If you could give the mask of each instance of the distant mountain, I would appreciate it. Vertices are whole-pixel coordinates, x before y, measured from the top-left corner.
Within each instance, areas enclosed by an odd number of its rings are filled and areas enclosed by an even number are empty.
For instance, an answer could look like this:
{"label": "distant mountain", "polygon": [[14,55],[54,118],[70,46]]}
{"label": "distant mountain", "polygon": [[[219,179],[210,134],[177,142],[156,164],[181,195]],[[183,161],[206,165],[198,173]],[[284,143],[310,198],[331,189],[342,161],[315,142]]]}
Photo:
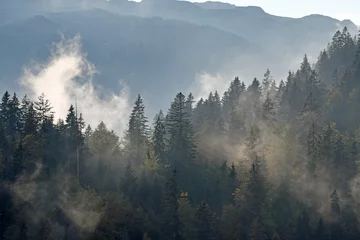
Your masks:
{"label": "distant mountain", "polygon": [[196,5],[201,7],[202,8],[210,10],[222,9],[225,10],[236,8],[236,5],[231,4],[227,3],[220,2],[206,1],[208,2],[199,3],[195,3]]}
{"label": "distant mountain", "polygon": [[101,7],[117,13],[137,15],[142,17],[157,16],[167,19],[175,19],[188,22],[202,26],[211,26],[227,32],[234,33],[267,50],[267,53],[271,55],[272,62],[276,62],[280,68],[271,65],[275,75],[280,75],[286,68],[294,68],[294,62],[298,62],[306,52],[313,57],[317,57],[318,51],[325,46],[331,39],[336,30],[342,29],[346,26],[353,35],[357,32],[357,26],[349,20],[341,21],[326,16],[316,15],[312,15],[299,18],[280,17],[269,14],[259,7],[252,6],[238,7],[224,3],[218,2],[194,3],[184,1],[164,0],[144,0],[139,3],[133,2],[112,0],[101,5]]}
{"label": "distant mountain", "polygon": [[358,29],[350,20],[340,21],[326,16],[312,15],[301,18],[278,17],[267,13],[259,7],[238,7],[234,5],[218,2],[193,3],[184,1],[168,0],[144,0],[140,2],[121,0],[86,0],[76,1],[64,0],[60,1],[42,0],[0,0],[0,40],[0,83],[15,87],[14,81],[21,73],[22,66],[34,60],[46,60],[52,43],[60,39],[60,33],[70,37],[80,34],[89,59],[97,66],[99,74],[94,81],[107,88],[113,88],[121,78],[126,81],[134,94],[140,92],[151,100],[156,108],[163,107],[164,98],[170,99],[177,89],[187,89],[191,84],[196,74],[203,72],[239,75],[249,82],[252,77],[260,77],[269,67],[277,78],[283,77],[287,70],[296,66],[306,52],[311,57],[316,58],[319,52],[331,39],[335,31],[346,26],[353,35]]}
{"label": "distant mountain", "polygon": [[99,74],[94,80],[106,88],[118,87],[119,80],[124,79],[134,93],[140,92],[151,99],[153,106],[168,107],[162,105],[163,99],[171,99],[175,93],[175,89],[185,89],[190,86],[196,74],[203,71],[210,72],[217,72],[221,66],[237,56],[256,55],[261,55],[257,46],[236,35],[208,26],[199,26],[175,20],[164,20],[160,18],[143,18],[132,16],[123,16],[100,10],[88,10],[46,14],[46,16],[37,16],[0,27],[0,38],[2,42],[0,49],[0,80],[16,79],[19,75],[23,65],[34,59],[45,61],[51,47],[52,42],[60,40],[60,33],[71,38],[79,33],[83,41],[84,50],[88,55],[89,60],[96,65]]}

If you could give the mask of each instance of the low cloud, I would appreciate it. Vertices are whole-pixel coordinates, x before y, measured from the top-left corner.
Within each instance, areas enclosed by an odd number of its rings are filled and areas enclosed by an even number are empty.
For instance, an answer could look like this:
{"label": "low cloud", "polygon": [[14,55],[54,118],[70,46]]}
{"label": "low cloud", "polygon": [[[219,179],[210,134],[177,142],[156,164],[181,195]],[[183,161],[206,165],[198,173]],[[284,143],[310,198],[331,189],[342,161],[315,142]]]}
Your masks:
{"label": "low cloud", "polygon": [[210,92],[213,92],[218,91],[218,92],[221,96],[223,92],[225,92],[228,87],[229,84],[231,79],[228,79],[222,76],[222,75],[218,73],[216,74],[202,73],[196,75],[195,80],[190,89],[189,92],[192,92],[195,98],[195,100],[199,100],[202,98],[207,98]]}
{"label": "low cloud", "polygon": [[44,93],[51,102],[56,118],[65,118],[71,104],[75,105],[77,101],[78,111],[82,113],[87,123],[94,127],[103,121],[107,124],[108,128],[113,129],[118,133],[122,133],[124,131],[130,111],[129,94],[129,90],[125,84],[121,82],[122,89],[119,93],[109,92],[104,92],[92,82],[92,78],[96,71],[95,66],[89,62],[86,55],[82,51],[80,37],[76,37],[69,40],[64,39],[58,43],[55,44],[51,55],[46,63],[42,64],[37,63],[26,67],[23,75],[20,80],[24,93],[29,95],[30,99],[36,99],[40,94]]}

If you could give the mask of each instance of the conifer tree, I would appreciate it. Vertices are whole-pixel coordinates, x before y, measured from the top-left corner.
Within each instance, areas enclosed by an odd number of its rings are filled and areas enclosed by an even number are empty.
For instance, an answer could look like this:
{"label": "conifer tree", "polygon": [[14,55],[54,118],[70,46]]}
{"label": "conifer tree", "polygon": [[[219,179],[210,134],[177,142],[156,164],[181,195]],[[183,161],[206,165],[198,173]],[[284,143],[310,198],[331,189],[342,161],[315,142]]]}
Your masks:
{"label": "conifer tree", "polygon": [[3,95],[2,100],[0,107],[0,118],[1,122],[3,125],[5,129],[6,129],[9,123],[9,118],[8,120],[9,115],[9,111],[10,111],[9,107],[10,101],[10,95],[7,90]]}
{"label": "conifer tree", "polygon": [[187,98],[185,104],[185,110],[190,120],[191,118],[192,120],[193,110],[193,103],[195,102],[192,93],[190,93]]}
{"label": "conifer tree", "polygon": [[28,135],[32,135],[36,134],[38,127],[37,115],[35,110],[34,107],[33,103],[30,103],[30,104],[27,110],[24,114],[24,126],[23,133],[25,136]]}
{"label": "conifer tree", "polygon": [[295,239],[298,240],[309,240],[311,237],[311,230],[309,221],[310,221],[308,214],[306,210],[303,210],[301,214],[299,215],[296,226],[295,231]]}
{"label": "conifer tree", "polygon": [[157,155],[160,160],[163,164],[166,160],[166,147],[165,143],[166,139],[166,132],[164,115],[163,114],[161,110],[156,116],[155,119],[154,127],[154,131],[152,139],[155,154]]}
{"label": "conifer tree", "polygon": [[36,110],[38,118],[38,122],[41,124],[45,121],[51,118],[53,114],[51,110],[52,110],[52,107],[50,102],[46,97],[44,93],[42,93],[38,98],[38,99],[34,104],[34,109]]}
{"label": "conifer tree", "polygon": [[212,240],[218,239],[217,235],[217,231],[215,228],[216,224],[215,220],[215,216],[208,205],[204,200],[199,206],[196,212],[197,224],[197,239]]}
{"label": "conifer tree", "polygon": [[270,88],[273,81],[270,70],[268,68],[264,75],[264,79],[262,81],[262,89],[266,95],[270,90]]}
{"label": "conifer tree", "polygon": [[266,233],[265,233],[261,222],[259,216],[258,218],[257,216],[253,222],[249,236],[249,239],[252,240],[263,240],[267,239]]}
{"label": "conifer tree", "polygon": [[15,92],[13,96],[10,100],[8,106],[8,127],[7,131],[9,136],[10,135],[13,136],[19,134],[21,131],[22,126],[21,125],[21,113],[20,104],[16,94]]}
{"label": "conifer tree", "polygon": [[181,171],[186,168],[190,168],[194,161],[195,155],[195,148],[193,128],[188,115],[185,109],[185,98],[182,93],[178,93],[175,98],[173,102],[169,111],[169,117],[167,121],[169,132],[170,139],[169,140],[169,149],[168,153],[169,161],[171,161],[171,164],[177,168]]}
{"label": "conifer tree", "polygon": [[258,157],[256,157],[252,162],[251,167],[249,171],[249,178],[247,182],[246,193],[246,202],[247,208],[246,208],[249,215],[250,216],[252,216],[251,220],[252,219],[259,217],[262,211],[264,202],[265,202],[266,194],[265,178],[262,172],[261,167],[260,161]]}
{"label": "conifer tree", "polygon": [[341,212],[340,207],[340,202],[338,193],[335,189],[330,196],[330,239],[338,240],[343,239],[343,231],[341,226],[340,217]]}
{"label": "conifer tree", "polygon": [[308,162],[307,166],[309,171],[310,176],[313,180],[315,178],[316,170],[319,159],[319,141],[316,132],[316,128],[314,123],[313,123],[310,129],[308,136],[308,141],[307,146],[308,144],[307,152],[308,158]]}
{"label": "conifer tree", "polygon": [[229,198],[228,201],[229,203],[233,202],[233,196],[232,196],[239,184],[238,182],[238,178],[236,169],[234,163],[232,163],[228,176],[228,189],[227,194]]}
{"label": "conifer tree", "polygon": [[137,177],[135,175],[135,171],[132,166],[131,162],[129,161],[126,166],[124,176],[121,180],[120,187],[120,188],[126,197],[128,197],[133,203],[136,199],[136,198],[138,191]]}
{"label": "conifer tree", "polygon": [[325,240],[327,239],[326,232],[323,219],[321,218],[320,218],[317,225],[314,236],[315,239],[320,240]]}
{"label": "conifer tree", "polygon": [[148,141],[148,121],[145,115],[145,108],[143,100],[139,94],[136,100],[129,120],[128,129],[126,133],[127,146],[127,150],[129,153],[130,160],[135,162],[137,165],[141,164],[145,152],[147,147]]}
{"label": "conifer tree", "polygon": [[24,149],[22,143],[23,142],[20,142],[15,152],[11,168],[12,168],[11,173],[11,180],[14,181],[15,181],[20,174],[24,171],[25,167],[25,162]]}
{"label": "conifer tree", "polygon": [[272,122],[274,122],[276,119],[276,115],[274,103],[270,97],[270,93],[267,93],[266,98],[263,104],[262,105],[262,118],[267,121]]}
{"label": "conifer tree", "polygon": [[163,229],[164,234],[166,237],[166,239],[179,240],[183,239],[180,233],[180,223],[178,211],[179,209],[179,201],[178,203],[179,195],[179,191],[177,181],[177,172],[176,167],[172,173],[171,177],[167,180],[165,188],[163,215],[163,222],[164,220]]}

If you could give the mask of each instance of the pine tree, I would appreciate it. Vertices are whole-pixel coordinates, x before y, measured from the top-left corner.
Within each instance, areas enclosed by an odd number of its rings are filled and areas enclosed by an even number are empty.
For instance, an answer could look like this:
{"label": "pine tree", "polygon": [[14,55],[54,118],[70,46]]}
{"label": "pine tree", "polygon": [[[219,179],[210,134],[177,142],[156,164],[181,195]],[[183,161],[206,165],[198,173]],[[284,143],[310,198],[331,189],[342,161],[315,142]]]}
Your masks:
{"label": "pine tree", "polygon": [[322,149],[321,154],[323,158],[323,160],[326,164],[327,165],[332,165],[333,160],[334,156],[334,143],[335,145],[334,127],[329,122],[326,127],[323,134],[322,141],[322,145],[321,143]]}
{"label": "pine tree", "polygon": [[[65,141],[66,151],[68,155],[68,160],[66,165],[68,172],[76,176],[77,172],[77,157],[76,153],[78,146],[78,122],[74,107],[71,105],[68,111],[68,113],[65,122],[66,129],[65,132]],[[45,119],[47,118],[46,116]]]}
{"label": "pine tree", "polygon": [[300,214],[298,218],[297,223],[295,230],[295,239],[298,240],[308,240],[311,238],[311,234],[310,221],[308,214],[306,210],[303,210],[301,214]]}
{"label": "pine tree", "polygon": [[344,238],[342,238],[343,234],[340,219],[341,210],[340,209],[340,203],[339,196],[336,190],[334,190],[330,196],[330,219],[331,223],[330,224],[330,239],[339,240]]}
{"label": "pine tree", "polygon": [[166,160],[166,147],[165,143],[166,139],[166,132],[164,115],[163,114],[161,110],[156,116],[155,118],[154,129],[152,140],[154,146],[154,150],[156,155],[160,160],[163,164]]}
{"label": "pine tree", "polygon": [[9,118],[8,120],[9,115],[9,111],[10,111],[9,107],[10,101],[10,95],[7,90],[3,95],[2,100],[0,107],[0,118],[1,122],[5,128],[6,129],[9,123]]}
{"label": "pine tree", "polygon": [[319,144],[318,137],[317,137],[315,124],[313,123],[310,129],[308,136],[308,145],[307,143],[308,148],[307,149],[308,161],[307,168],[308,166],[309,173],[312,179],[314,179],[316,174],[316,170],[319,159]]}
{"label": "pine tree", "polygon": [[249,171],[249,178],[247,183],[246,192],[246,199],[247,211],[249,215],[255,217],[253,218],[259,217],[262,211],[264,202],[265,202],[266,194],[265,178],[262,172],[261,167],[260,161],[258,157],[254,157],[256,158],[252,161],[251,167]]}
{"label": "pine tree", "polygon": [[238,107],[234,107],[231,112],[230,114],[227,132],[227,134],[230,145],[236,145],[242,142],[241,141],[241,140],[246,133],[245,119],[246,119],[245,113]]}
{"label": "pine tree", "polygon": [[195,148],[193,128],[185,109],[185,98],[182,93],[178,93],[169,111],[169,117],[167,121],[169,132],[170,137],[169,142],[169,148],[168,155],[170,163],[181,171],[187,168],[191,168],[195,158]]}
{"label": "pine tree", "polygon": [[225,120],[229,119],[230,113],[236,108],[239,103],[240,96],[242,96],[246,89],[244,82],[241,82],[237,76],[230,84],[230,86],[228,90],[224,93],[222,101],[223,105],[223,111],[225,119]]}
{"label": "pine tree", "polygon": [[249,130],[248,133],[248,134],[245,140],[246,150],[246,152],[250,160],[253,161],[257,156],[255,148],[256,148],[260,141],[260,131],[258,127],[254,125],[252,125]]}
{"label": "pine tree", "polygon": [[38,98],[34,105],[34,109],[36,110],[38,118],[38,122],[41,124],[45,121],[52,118],[53,112],[51,111],[52,109],[51,103],[50,102],[46,97],[44,93],[42,93]]}
{"label": "pine tree", "polygon": [[148,141],[148,124],[147,126],[148,121],[145,115],[145,107],[142,99],[139,94],[136,100],[129,120],[128,129],[126,133],[127,146],[127,150],[129,153],[130,160],[134,162],[139,165],[143,161],[143,157],[147,147]]}
{"label": "pine tree", "polygon": [[251,116],[253,121],[254,121],[257,116],[258,118],[261,112],[261,107],[262,89],[259,81],[255,78],[252,83],[248,88],[246,94],[247,92],[247,97],[249,97],[250,104],[251,106],[251,110],[249,110],[256,114],[249,115]]}
{"label": "pine tree", "polygon": [[192,93],[190,93],[187,98],[185,104],[185,110],[190,120],[191,118],[192,120],[193,110],[193,103],[195,102]]}
{"label": "pine tree", "polygon": [[[317,102],[312,93],[311,94],[310,92],[305,101],[305,103],[301,111],[300,111],[298,119],[299,119],[299,124],[298,129],[303,132],[304,130],[308,131],[314,123],[316,129],[320,129],[323,125],[323,118],[320,107],[319,106]],[[301,139],[303,141],[305,141],[306,137],[306,135],[302,134]]]}
{"label": "pine tree", "polygon": [[249,235],[249,239],[252,240],[263,240],[267,239],[266,233],[265,233],[261,222],[259,217],[257,217],[253,222],[251,230]]}
{"label": "pine tree", "polygon": [[267,93],[266,98],[263,104],[262,105],[262,118],[267,121],[272,122],[274,122],[276,119],[276,115],[274,103],[270,97],[270,93]]}
{"label": "pine tree", "polygon": [[21,131],[22,126],[21,121],[21,113],[20,104],[16,94],[15,92],[14,94],[10,101],[9,100],[8,109],[8,117],[7,115],[8,122],[7,131],[8,135],[13,136],[19,134]]}
{"label": "pine tree", "polygon": [[264,79],[262,81],[262,89],[266,94],[270,91],[270,87],[273,81],[270,70],[268,68],[264,75]]}
{"label": "pine tree", "polygon": [[35,109],[34,108],[33,103],[31,103],[29,107],[25,113],[24,116],[25,119],[23,133],[25,136],[28,135],[32,135],[36,134],[38,127],[38,123]]}
{"label": "pine tree", "polygon": [[237,173],[234,163],[231,164],[230,170],[228,174],[227,181],[227,189],[226,193],[228,197],[227,201],[228,203],[232,203],[233,201],[233,194],[238,186],[239,185]]}
{"label": "pine tree", "polygon": [[196,212],[197,224],[197,239],[212,240],[218,239],[217,234],[217,232],[215,228],[216,224],[215,220],[215,216],[208,205],[204,200],[199,206]]}
{"label": "pine tree", "polygon": [[334,149],[334,160],[333,167],[334,169],[338,169],[343,167],[343,164],[346,164],[347,160],[347,157],[345,151],[345,147],[341,136],[338,136],[335,142]]}
{"label": "pine tree", "polygon": [[121,191],[123,192],[125,196],[129,198],[131,202],[137,201],[136,200],[136,198],[138,191],[137,177],[135,175],[135,171],[132,167],[132,165],[130,161],[129,161],[126,166],[124,177],[121,179],[120,186]]}
{"label": "pine tree", "polygon": [[314,237],[316,240],[326,240],[327,238],[325,229],[324,222],[322,218],[320,218],[317,225],[315,232]]}
{"label": "pine tree", "polygon": [[11,180],[14,181],[15,181],[20,174],[25,170],[25,165],[24,149],[22,143],[23,142],[20,142],[15,152],[11,168],[12,168],[11,173]]}
{"label": "pine tree", "polygon": [[178,203],[179,196],[179,192],[177,182],[177,171],[178,170],[174,169],[171,177],[167,180],[165,188],[163,215],[164,222],[163,227],[164,236],[166,236],[166,239],[181,240],[182,238],[180,231],[180,223],[178,211],[179,209],[179,201]]}

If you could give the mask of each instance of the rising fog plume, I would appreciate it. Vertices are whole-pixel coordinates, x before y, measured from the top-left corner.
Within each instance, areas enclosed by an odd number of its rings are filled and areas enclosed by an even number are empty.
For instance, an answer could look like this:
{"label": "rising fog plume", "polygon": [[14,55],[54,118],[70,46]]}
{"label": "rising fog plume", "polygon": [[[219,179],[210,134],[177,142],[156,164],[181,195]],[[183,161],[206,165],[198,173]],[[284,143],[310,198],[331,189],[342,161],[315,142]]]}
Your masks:
{"label": "rising fog plume", "polygon": [[221,94],[225,91],[229,84],[230,80],[219,73],[215,74],[203,73],[201,73],[196,75],[195,80],[191,87],[189,91],[192,92],[196,100],[200,100],[202,98],[207,98],[210,92],[213,92],[218,91],[219,94]]}
{"label": "rising fog plume", "polygon": [[65,118],[70,105],[75,105],[77,102],[78,112],[82,113],[88,124],[94,127],[102,121],[106,122],[109,128],[115,130],[119,133],[123,132],[129,113],[129,103],[128,96],[129,90],[124,84],[122,90],[118,93],[107,92],[103,95],[100,89],[92,83],[92,76],[96,73],[94,65],[89,62],[86,56],[81,50],[80,36],[73,39],[67,40],[63,39],[60,43],[54,44],[54,49],[51,56],[46,63],[40,64],[36,64],[26,67],[23,75],[21,81],[25,93],[29,95],[32,99],[36,99],[40,95],[44,93],[51,102],[55,114],[55,118]]}

